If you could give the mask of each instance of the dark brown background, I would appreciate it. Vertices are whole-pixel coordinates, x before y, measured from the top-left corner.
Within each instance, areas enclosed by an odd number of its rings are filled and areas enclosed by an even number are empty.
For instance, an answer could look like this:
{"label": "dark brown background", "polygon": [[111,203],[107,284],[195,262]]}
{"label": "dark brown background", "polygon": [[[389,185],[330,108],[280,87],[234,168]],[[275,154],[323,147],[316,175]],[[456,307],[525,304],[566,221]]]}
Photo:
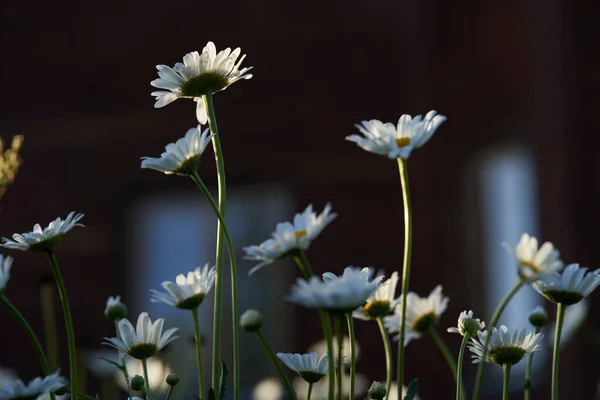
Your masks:
{"label": "dark brown background", "polygon": [[[480,222],[464,215],[464,172],[479,148],[510,138],[527,145],[535,153],[539,182],[541,232],[561,249],[564,259],[598,267],[597,236],[600,167],[596,161],[599,66],[597,18],[600,8],[596,1],[531,0],[527,1],[314,1],[292,2],[105,1],[0,1],[0,83],[4,94],[0,111],[0,135],[24,134],[23,166],[16,181],[2,200],[1,235],[30,230],[34,222],[44,223],[71,210],[84,211],[86,228],[65,238],[59,251],[80,340],[95,348],[112,327],[97,313],[109,293],[126,293],[125,275],[128,240],[124,227],[127,207],[141,192],[188,187],[189,181],[169,178],[139,169],[139,156],[156,154],[194,125],[193,103],[181,100],[161,110],[153,110],[149,82],[155,78],[155,63],[171,64],[213,39],[219,48],[241,46],[256,77],[236,84],[216,97],[217,115],[223,138],[229,186],[285,182],[294,195],[298,210],[312,202],[319,209],[329,200],[341,216],[315,244],[310,254],[317,272],[351,265],[401,266],[401,197],[394,163],[361,151],[343,139],[354,131],[352,124],[364,119],[396,120],[401,113],[418,114],[433,108],[450,117],[429,144],[409,161],[415,221],[412,289],[422,294],[431,290],[433,274],[438,274],[452,300],[443,326],[449,325],[467,303],[476,311],[478,272],[468,268],[465,240]],[[596,350],[579,336],[561,360],[561,394],[591,399],[600,377]],[[49,272],[40,254],[18,254],[8,294],[41,333],[36,279]],[[442,358],[428,340],[410,346],[407,375],[421,377],[421,398],[430,399],[454,390]],[[12,365],[26,378],[38,373],[35,359],[18,327],[3,314],[0,365]],[[361,369],[383,374],[375,327],[360,323],[357,335],[371,335],[374,348],[370,356],[365,339]],[[297,334],[297,351],[301,351],[320,334],[315,326],[314,332]],[[213,184],[214,168],[209,161],[201,169],[208,183]],[[600,322],[593,298],[589,326]],[[299,328],[309,312],[297,309],[295,320]],[[448,340],[454,352],[459,344],[455,337]],[[536,397],[549,394],[543,386]]]}

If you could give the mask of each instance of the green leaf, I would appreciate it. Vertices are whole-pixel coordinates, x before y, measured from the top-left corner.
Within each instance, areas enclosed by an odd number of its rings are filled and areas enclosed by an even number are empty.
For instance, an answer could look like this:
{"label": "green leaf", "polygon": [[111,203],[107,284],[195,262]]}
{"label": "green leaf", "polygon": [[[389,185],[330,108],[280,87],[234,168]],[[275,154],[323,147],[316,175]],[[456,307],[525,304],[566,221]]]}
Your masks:
{"label": "green leaf", "polygon": [[222,360],[221,367],[222,365],[220,380],[220,399],[222,400],[226,398],[226,390],[227,384],[226,380],[228,375],[228,371],[225,362]]}
{"label": "green leaf", "polygon": [[418,383],[418,379],[413,379],[410,383],[408,387],[406,397],[405,395],[404,400],[413,400],[417,394],[419,384]]}

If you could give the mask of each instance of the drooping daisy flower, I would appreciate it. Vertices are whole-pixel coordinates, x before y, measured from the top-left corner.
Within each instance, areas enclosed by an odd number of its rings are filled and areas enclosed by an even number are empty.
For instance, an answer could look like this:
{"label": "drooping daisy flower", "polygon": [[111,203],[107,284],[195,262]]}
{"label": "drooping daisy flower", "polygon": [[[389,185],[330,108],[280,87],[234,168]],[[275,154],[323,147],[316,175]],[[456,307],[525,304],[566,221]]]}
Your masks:
{"label": "drooping daisy flower", "polygon": [[278,259],[286,257],[296,250],[306,251],[312,242],[337,215],[331,212],[331,205],[328,203],[321,214],[317,215],[313,210],[312,205],[309,205],[304,212],[296,214],[294,218],[293,223],[289,222],[278,223],[276,227],[276,231],[272,233],[272,238],[265,241],[259,245],[248,246],[243,248],[246,254],[245,259],[260,261],[261,262],[249,271],[249,275],[251,275],[262,267],[271,263]]}
{"label": "drooping daisy flower", "polygon": [[175,283],[168,281],[163,282],[162,285],[166,292],[160,292],[151,288],[152,297],[151,302],[161,302],[177,308],[188,310],[196,309],[202,302],[207,294],[213,287],[216,273],[216,267],[210,267],[208,263],[202,267],[198,267],[195,271],[188,272],[187,277],[183,274],[178,275]]}
{"label": "drooping daisy flower", "polygon": [[[527,329],[515,330],[509,331],[507,327],[502,325],[499,330],[494,327],[490,336],[490,331],[482,331],[478,332],[478,338],[471,338],[472,343],[469,345],[469,349],[472,353],[473,363],[477,363],[487,361],[492,362],[500,366],[506,365],[514,365],[531,353],[541,350],[541,341],[543,337],[542,333],[535,334]],[[484,348],[489,339],[488,354],[484,360]]]}
{"label": "drooping daisy flower", "polygon": [[396,127],[391,123],[384,123],[378,120],[362,121],[362,125],[355,125],[365,137],[356,134],[346,137],[346,140],[354,142],[360,147],[367,151],[394,159],[398,158],[407,159],[413,150],[422,146],[429,140],[440,124],[446,120],[446,116],[438,115],[436,111],[432,110],[426,114],[424,120],[420,114],[413,119],[410,115],[402,115]]}
{"label": "drooping daisy flower", "polygon": [[381,284],[375,292],[369,297],[364,305],[353,312],[353,317],[359,319],[365,320],[376,319],[384,316],[390,313],[395,303],[395,295],[397,284],[399,279],[398,272],[393,272],[390,278]]}
{"label": "drooping daisy flower", "polygon": [[158,158],[142,157],[141,168],[153,169],[166,174],[190,175],[197,171],[201,157],[212,137],[208,128],[201,134],[201,124],[196,127],[189,129],[183,138],[178,139],[176,143],[171,143],[166,146],[166,151]]}
{"label": "drooping daisy flower", "polygon": [[383,276],[377,277],[371,281],[373,270],[369,268],[346,267],[342,276],[337,276],[331,273],[327,273],[323,274],[323,279],[314,276],[308,281],[299,277],[291,289],[291,293],[288,300],[300,305],[311,308],[320,308],[335,313],[345,313],[353,311],[364,304],[369,297],[378,287]]}
{"label": "drooping daisy flower", "polygon": [[551,274],[541,277],[541,279],[532,283],[532,287],[546,298],[552,302],[567,305],[571,305],[577,303],[586,297],[600,285],[600,269],[588,272],[587,268],[580,267],[579,264],[570,264],[565,269],[562,274]]}
{"label": "drooping daisy flower", "polygon": [[217,53],[216,48],[213,42],[208,42],[200,54],[196,51],[186,54],[183,58],[183,63],[178,63],[172,68],[166,65],[157,65],[159,79],[153,80],[150,85],[164,90],[152,92],[152,96],[156,96],[155,108],[163,107],[179,98],[187,98],[194,99],[197,103],[197,119],[202,124],[206,124],[208,119],[203,97],[225,89],[235,82],[241,79],[249,79],[253,76],[247,72],[253,68],[240,68],[242,62],[246,56],[241,54],[241,49],[237,48],[232,51],[228,48]]}
{"label": "drooping daisy flower", "polygon": [[59,371],[54,373],[43,378],[38,377],[26,384],[22,380],[17,379],[11,383],[4,386],[0,391],[0,399],[4,400],[36,398],[36,397],[46,393],[50,393],[67,386],[67,381],[59,375]]}
{"label": "drooping daisy flower", "polygon": [[[431,328],[436,325],[440,317],[447,308],[449,298],[442,295],[442,285],[437,285],[427,298],[423,298],[412,292],[407,293],[406,315],[405,320],[406,324],[405,335],[405,347],[411,340],[419,338]],[[400,337],[400,332],[402,308],[402,302],[400,298],[394,310],[394,315],[384,317],[384,325],[390,334],[397,334],[394,339],[399,341]]]}
{"label": "drooping daisy flower", "polygon": [[0,293],[1,295],[4,291],[10,277],[10,271],[12,264],[14,258],[0,254]]}
{"label": "drooping daisy flower", "polygon": [[551,242],[546,242],[538,249],[538,242],[536,238],[532,237],[525,232],[516,246],[512,246],[506,243],[502,244],[508,252],[515,257],[518,267],[518,272],[521,279],[529,282],[539,278],[544,275],[560,271],[564,266],[563,261],[559,259],[560,253]]}
{"label": "drooping daisy flower", "polygon": [[314,353],[303,354],[277,353],[277,357],[289,368],[296,372],[308,383],[315,383],[328,374],[328,356],[326,352],[317,360],[317,354],[313,352]]}
{"label": "drooping daisy flower", "polygon": [[77,222],[83,218],[84,214],[80,213],[75,214],[73,210],[63,221],[59,218],[49,223],[49,225],[42,230],[39,224],[35,224],[32,232],[17,234],[13,234],[12,240],[2,237],[3,242],[2,246],[9,249],[13,249],[25,251],[42,251],[46,252],[51,251],[58,243],[64,234],[76,226],[83,227],[84,225]]}
{"label": "drooping daisy flower", "polygon": [[145,311],[139,315],[136,330],[128,319],[121,319],[118,323],[120,338],[105,338],[108,342],[102,343],[122,351],[132,357],[139,359],[146,359],[152,356],[178,337],[172,335],[180,328],[172,328],[162,332],[164,322],[163,318],[155,320],[154,325]]}
{"label": "drooping daisy flower", "polygon": [[479,331],[485,328],[485,322],[479,321],[481,320],[477,318],[473,318],[473,311],[468,311],[464,310],[459,316],[458,320],[457,327],[453,327],[446,329],[450,333],[459,333],[462,337],[467,333],[472,337],[476,335],[478,331]]}

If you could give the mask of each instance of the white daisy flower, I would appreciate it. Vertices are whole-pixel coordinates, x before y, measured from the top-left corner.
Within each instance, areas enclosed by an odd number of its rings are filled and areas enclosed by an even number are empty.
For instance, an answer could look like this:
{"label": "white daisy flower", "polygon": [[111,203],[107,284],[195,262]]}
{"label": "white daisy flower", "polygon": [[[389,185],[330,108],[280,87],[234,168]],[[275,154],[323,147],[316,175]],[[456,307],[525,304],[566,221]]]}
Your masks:
{"label": "white daisy flower", "polygon": [[179,98],[187,98],[194,99],[197,103],[197,119],[202,124],[206,124],[208,119],[205,105],[202,96],[211,94],[223,90],[240,79],[249,79],[253,76],[247,72],[253,68],[239,68],[246,55],[240,57],[241,49],[237,48],[232,51],[228,48],[217,53],[216,48],[213,42],[208,42],[200,54],[196,51],[186,54],[183,58],[183,63],[178,63],[172,68],[166,65],[157,65],[159,79],[153,80],[150,85],[167,91],[154,91],[151,95],[156,97],[155,108],[163,107]]}
{"label": "white daisy flower", "polygon": [[[329,379],[321,379],[320,381],[313,384],[310,400],[328,400]],[[356,398],[364,399],[369,383],[365,375],[357,373],[355,376],[355,392]],[[292,380],[292,384],[296,393],[297,400],[307,400],[308,383],[298,376]],[[348,398],[350,393],[350,375],[343,371],[342,380],[342,398]]]}
{"label": "white daisy flower", "polygon": [[202,267],[198,267],[195,271],[188,272],[187,277],[183,274],[178,275],[175,283],[168,281],[163,282],[162,285],[166,292],[160,292],[151,288],[152,297],[151,302],[161,302],[181,309],[192,310],[197,308],[202,303],[207,293],[213,288],[216,272],[216,267],[210,267],[208,263]]}
{"label": "white daisy flower", "polygon": [[337,276],[331,273],[324,273],[322,280],[315,276],[308,281],[299,277],[291,289],[291,293],[288,300],[300,305],[311,308],[321,308],[333,313],[345,313],[353,311],[365,303],[368,298],[378,287],[383,277],[379,276],[372,280],[371,278],[373,271],[371,268],[366,268],[346,267],[342,276]]}
{"label": "white daisy flower", "polygon": [[189,175],[197,171],[201,157],[212,137],[208,128],[201,134],[201,124],[196,127],[189,129],[183,138],[178,139],[176,143],[171,143],[166,146],[166,151],[158,158],[142,157],[141,168],[153,169],[166,174]]}
{"label": "white daisy flower", "polygon": [[532,287],[546,298],[552,302],[570,305],[577,303],[586,297],[600,285],[600,269],[588,272],[587,268],[580,267],[579,264],[570,264],[565,269],[562,274],[551,274],[543,276],[542,278],[532,283]]}
{"label": "white daisy flower", "polygon": [[[534,352],[541,350],[541,341],[543,337],[542,333],[535,334],[531,331],[527,329],[520,329],[509,331],[507,327],[502,325],[499,330],[494,327],[491,334],[487,330],[478,332],[478,338],[471,338],[472,343],[469,345],[469,349],[472,353],[473,363],[478,363],[484,361],[492,362],[500,366],[507,364],[512,365],[516,364],[528,355]],[[485,353],[484,348],[489,339],[489,350],[485,360],[483,358]]]}
{"label": "white daisy flower", "polygon": [[317,354],[313,352],[314,353],[303,354],[277,353],[277,356],[287,367],[296,372],[308,383],[315,383],[328,374],[328,355],[326,352],[317,360]]}
{"label": "white daisy flower", "polygon": [[369,297],[364,305],[353,312],[353,317],[362,320],[369,320],[384,316],[390,313],[395,304],[395,298],[396,288],[399,280],[399,276],[398,272],[393,272],[390,278],[382,283],[374,293]]}
{"label": "white daisy flower", "polygon": [[[325,339],[322,339],[317,342],[313,344],[309,347],[308,351],[316,353],[318,356],[327,353],[327,343]],[[350,360],[351,355],[351,344],[350,340],[348,336],[344,336],[342,343],[342,358]],[[333,336],[332,339],[333,348],[334,360],[338,360],[338,343],[337,336]],[[355,340],[355,358],[357,362],[359,360],[361,351],[359,343]]]}
{"label": "white daisy flower", "polygon": [[543,275],[560,271],[564,266],[563,261],[559,259],[560,253],[551,242],[546,242],[538,249],[538,242],[536,238],[532,237],[524,232],[518,244],[514,246],[504,243],[503,245],[508,252],[515,257],[518,267],[518,271],[520,278],[528,282],[539,278]]}
{"label": "white daisy flower", "polygon": [[472,337],[476,335],[478,331],[479,331],[485,328],[485,322],[479,321],[481,320],[477,318],[473,318],[473,311],[468,311],[464,310],[459,316],[458,320],[457,327],[453,327],[446,329],[450,333],[459,333],[462,337],[467,333]]}
{"label": "white daisy flower", "polygon": [[17,379],[3,387],[0,391],[0,399],[4,400],[36,398],[43,394],[53,392],[66,386],[67,382],[65,378],[61,377],[58,371],[43,378],[38,377],[26,384],[22,380]]}
{"label": "white daisy flower", "polygon": [[346,140],[354,142],[360,147],[367,151],[394,159],[398,158],[407,159],[413,150],[422,146],[429,140],[440,124],[446,120],[446,116],[438,115],[436,111],[432,110],[426,114],[424,119],[420,114],[413,119],[410,115],[402,115],[399,120],[396,127],[391,123],[384,123],[378,120],[362,121],[362,125],[357,124],[355,125],[365,137],[356,134],[346,137]]}
{"label": "white daisy flower", "polygon": [[[437,285],[427,298],[423,298],[412,292],[407,293],[406,315],[405,319],[406,325],[404,346],[408,345],[411,340],[419,338],[431,328],[436,325],[440,317],[446,311],[449,298],[442,295],[442,285]],[[393,339],[400,340],[400,332],[402,308],[402,299],[400,298],[394,310],[394,315],[384,317],[384,325],[390,334],[397,334]]]}
{"label": "white daisy flower", "polygon": [[35,224],[32,232],[17,234],[13,234],[12,240],[2,237],[3,242],[2,246],[9,249],[37,251],[52,251],[54,247],[58,244],[63,235],[76,226],[82,227],[85,225],[77,223],[83,218],[84,214],[80,213],[75,214],[73,210],[63,221],[59,218],[49,223],[49,225],[42,230],[39,224]]}
{"label": "white daisy flower", "polygon": [[321,214],[317,215],[313,210],[312,205],[309,205],[304,212],[296,214],[294,218],[293,223],[289,222],[278,223],[276,227],[276,231],[272,233],[272,238],[265,241],[259,245],[248,246],[243,248],[246,254],[245,259],[260,261],[261,262],[249,271],[249,275],[278,259],[283,258],[298,250],[306,251],[314,239],[316,239],[326,226],[337,217],[337,214],[331,212],[331,204],[328,203]]}
{"label": "white daisy flower", "polygon": [[12,264],[14,258],[0,254],[0,295],[4,291],[9,280],[10,276],[10,271]]}
{"label": "white daisy flower", "polygon": [[180,328],[172,328],[162,333],[164,321],[162,318],[157,320],[153,324],[146,312],[139,314],[136,330],[128,319],[121,319],[118,323],[118,327],[120,338],[105,338],[108,342],[102,343],[122,351],[132,357],[139,359],[147,359],[163,348],[178,337],[172,335]]}

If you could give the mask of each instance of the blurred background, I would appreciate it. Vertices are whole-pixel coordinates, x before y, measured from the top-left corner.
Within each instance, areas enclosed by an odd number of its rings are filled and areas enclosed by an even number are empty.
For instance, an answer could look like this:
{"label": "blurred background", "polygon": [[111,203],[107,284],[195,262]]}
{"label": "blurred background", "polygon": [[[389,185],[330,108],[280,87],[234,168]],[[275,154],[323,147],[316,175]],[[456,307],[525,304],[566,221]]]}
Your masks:
{"label": "blurred background", "polygon": [[[101,347],[102,337],[114,335],[114,326],[102,316],[107,297],[120,294],[135,320],[141,310],[166,319],[166,327],[181,326],[181,338],[164,353],[166,363],[183,377],[195,374],[191,318],[185,312],[149,302],[149,289],[214,259],[215,218],[191,180],[140,169],[140,156],[157,156],[196,123],[193,101],[180,100],[162,109],[154,109],[149,82],[157,77],[155,64],[171,65],[212,39],[218,48],[239,47],[248,55],[243,65],[254,66],[254,79],[239,82],[214,97],[224,150],[229,196],[228,219],[240,260],[243,246],[263,242],[279,221],[288,220],[312,203],[319,212],[329,201],[339,216],[312,246],[309,255],[316,272],[341,272],[346,265],[370,265],[389,273],[401,269],[403,245],[402,199],[396,163],[364,151],[343,139],[357,130],[352,125],[368,118],[394,122],[403,114],[424,114],[432,108],[449,117],[425,148],[414,153],[409,163],[414,219],[412,290],[424,297],[439,283],[451,300],[438,328],[443,334],[465,308],[487,320],[499,300],[517,280],[516,268],[500,243],[517,243],[523,231],[556,244],[565,261],[598,268],[597,239],[600,167],[596,159],[600,76],[597,21],[600,5],[597,1],[519,0],[469,2],[449,0],[286,2],[272,0],[224,2],[171,1],[29,2],[2,0],[0,4],[0,82],[4,92],[0,114],[0,134],[6,140],[17,134],[25,135],[22,169],[0,203],[0,235],[31,231],[34,222],[44,224],[73,210],[85,213],[85,227],[67,235],[56,252],[70,295],[83,368]],[[283,301],[298,272],[290,262],[281,261],[247,277],[252,262],[239,261],[241,311],[257,307],[265,317],[265,334],[277,352],[304,352],[322,337],[316,314]],[[595,398],[600,374],[598,339],[600,316],[596,292],[561,356],[561,394],[583,399]],[[62,370],[68,374],[67,350],[59,301],[45,279],[51,272],[42,254],[17,253],[7,294],[42,337],[45,329],[39,308],[55,304]],[[408,346],[407,380],[419,377],[421,399],[453,396],[454,384],[445,362],[430,338],[426,336]],[[1,309],[2,342],[0,366],[14,368],[24,380],[40,374],[35,356],[19,326]],[[385,379],[383,349],[375,323],[357,321],[356,329],[361,349],[358,371],[370,379]],[[275,373],[255,338],[242,333],[242,397],[247,400],[258,381]],[[501,322],[515,326],[526,325],[529,312],[540,303],[554,316],[554,307],[527,287],[507,310]],[[534,397],[549,397],[551,349],[549,345],[535,361]],[[89,392],[111,399],[119,393],[113,381],[96,368],[82,377]],[[488,399],[500,398],[500,369],[489,365],[485,393]],[[215,168],[208,152],[199,174],[215,190]],[[211,305],[202,307],[201,322],[210,355]],[[514,396],[521,399],[522,369],[514,368]],[[454,354],[458,353],[460,337],[442,334]],[[472,387],[475,367],[465,366],[467,391]],[[193,392],[193,384],[178,394],[186,398]]]}

